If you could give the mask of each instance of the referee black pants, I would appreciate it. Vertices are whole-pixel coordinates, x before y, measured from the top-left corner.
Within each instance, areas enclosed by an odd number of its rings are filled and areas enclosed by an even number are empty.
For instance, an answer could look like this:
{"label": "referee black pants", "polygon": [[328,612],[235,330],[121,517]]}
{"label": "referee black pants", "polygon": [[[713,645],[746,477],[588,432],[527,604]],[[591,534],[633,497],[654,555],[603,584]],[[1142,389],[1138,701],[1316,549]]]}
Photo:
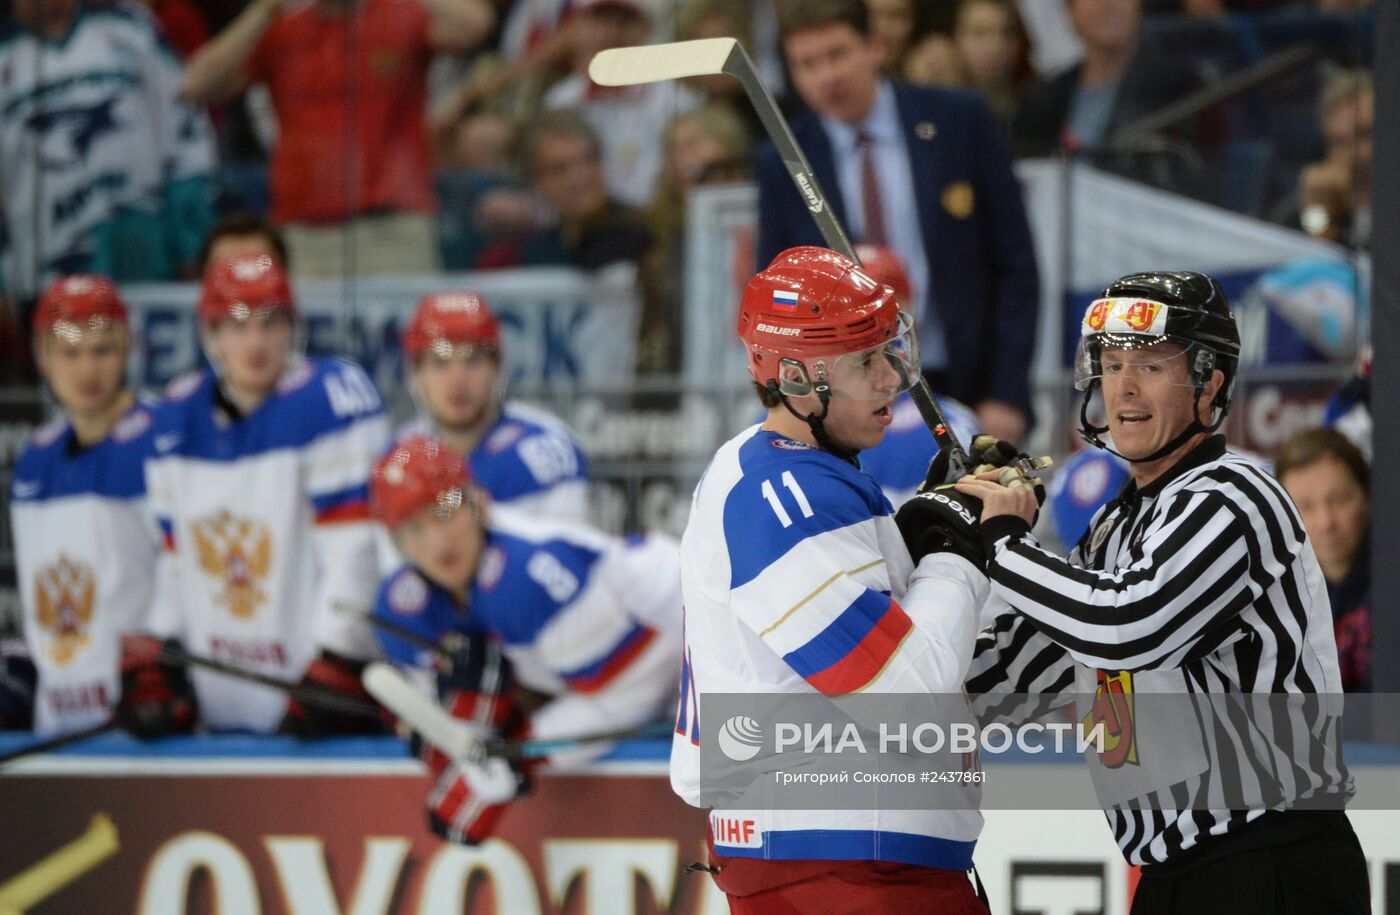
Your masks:
{"label": "referee black pants", "polygon": [[1364,854],[1344,812],[1295,812],[1270,813],[1234,834],[1219,838],[1182,855],[1181,860],[1143,867],[1130,915],[1341,915],[1364,915],[1371,912],[1368,875]]}

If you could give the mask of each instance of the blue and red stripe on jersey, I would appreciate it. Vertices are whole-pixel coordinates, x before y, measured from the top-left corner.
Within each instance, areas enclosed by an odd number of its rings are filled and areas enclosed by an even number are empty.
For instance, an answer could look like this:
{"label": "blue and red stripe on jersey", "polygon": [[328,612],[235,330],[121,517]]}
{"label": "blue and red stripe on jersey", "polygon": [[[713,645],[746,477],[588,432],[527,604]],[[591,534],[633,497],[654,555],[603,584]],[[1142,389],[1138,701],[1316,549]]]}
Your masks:
{"label": "blue and red stripe on jersey", "polygon": [[570,671],[562,672],[562,676],[573,690],[586,693],[601,689],[630,664],[651,642],[655,635],[655,630],[640,624],[634,624],[617,644],[602,657],[586,666]]}
{"label": "blue and red stripe on jersey", "polygon": [[859,596],[824,629],[805,644],[784,655],[784,660],[811,685],[826,695],[842,695],[862,688],[874,679],[887,664],[911,629],[912,623],[907,615],[888,594],[867,590]]}
{"label": "blue and red stripe on jersey", "polygon": [[368,484],[354,486],[339,491],[313,496],[312,503],[315,514],[315,523],[322,524],[368,520],[370,516],[369,511]]}

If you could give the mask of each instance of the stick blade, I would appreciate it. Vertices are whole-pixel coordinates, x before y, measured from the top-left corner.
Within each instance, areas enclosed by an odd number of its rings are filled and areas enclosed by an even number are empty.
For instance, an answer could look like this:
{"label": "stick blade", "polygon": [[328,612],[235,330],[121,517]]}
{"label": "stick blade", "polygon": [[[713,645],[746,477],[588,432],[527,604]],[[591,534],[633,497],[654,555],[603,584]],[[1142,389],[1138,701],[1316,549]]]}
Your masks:
{"label": "stick blade", "polygon": [[589,66],[589,76],[597,84],[603,86],[628,86],[689,77],[718,74],[724,71],[724,65],[738,43],[733,37],[725,37],[603,50],[595,55]]}
{"label": "stick blade", "polygon": [[364,670],[361,677],[365,689],[378,701],[428,742],[455,760],[475,760],[484,755],[484,749],[478,739],[436,703],[422,694],[406,676],[392,666],[379,662],[372,662]]}

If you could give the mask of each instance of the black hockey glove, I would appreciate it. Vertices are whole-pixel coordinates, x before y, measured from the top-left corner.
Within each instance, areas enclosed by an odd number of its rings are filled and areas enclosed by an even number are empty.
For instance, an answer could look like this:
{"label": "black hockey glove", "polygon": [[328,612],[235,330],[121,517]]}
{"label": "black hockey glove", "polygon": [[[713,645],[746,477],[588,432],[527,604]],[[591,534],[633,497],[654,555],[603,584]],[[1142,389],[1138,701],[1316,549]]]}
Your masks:
{"label": "black hockey glove", "polygon": [[[287,710],[278,732],[306,739],[335,735],[384,733],[387,719],[328,707],[293,697],[288,700]],[[323,649],[321,654],[309,664],[299,685],[311,689],[332,692],[363,703],[368,708],[377,704],[362,685],[361,674],[367,662],[350,658]]]}
{"label": "black hockey glove", "polygon": [[0,729],[29,730],[32,726],[37,675],[35,667],[25,644],[18,640],[0,643]]}
{"label": "black hockey glove", "polygon": [[950,552],[963,557],[981,569],[985,568],[986,560],[980,537],[981,500],[949,489],[922,492],[904,504],[895,515],[896,522],[916,566],[925,555],[940,552]]}
{"label": "black hockey glove", "polygon": [[162,660],[161,654],[166,643],[177,649],[179,643],[175,640],[161,641],[150,635],[128,635],[123,637],[120,668],[121,695],[116,712],[116,720],[119,726],[138,738],[151,739],[169,735],[191,733],[197,716],[197,700],[185,666]]}

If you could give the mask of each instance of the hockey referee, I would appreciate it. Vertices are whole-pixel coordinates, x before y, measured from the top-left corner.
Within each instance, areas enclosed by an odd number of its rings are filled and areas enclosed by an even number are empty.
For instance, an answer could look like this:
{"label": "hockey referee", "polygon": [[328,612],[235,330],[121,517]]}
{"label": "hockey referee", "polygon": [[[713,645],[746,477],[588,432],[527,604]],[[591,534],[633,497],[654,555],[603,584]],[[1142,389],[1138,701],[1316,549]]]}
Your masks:
{"label": "hockey referee", "polygon": [[[1369,913],[1368,868],[1343,807],[1354,788],[1339,758],[1337,717],[1316,712],[1342,691],[1324,579],[1296,509],[1281,486],[1254,463],[1228,452],[1218,430],[1228,408],[1240,350],[1240,336],[1220,285],[1199,273],[1141,273],[1122,277],[1088,307],[1074,364],[1076,387],[1084,393],[1081,428],[1089,442],[1129,460],[1133,476],[1118,497],[1100,510],[1067,560],[1041,549],[1031,531],[1037,505],[1031,489],[965,477],[957,491],[982,501],[981,536],[995,593],[1013,607],[981,635],[967,686],[975,693],[1094,693],[1097,699],[1136,696],[1139,714],[1146,694],[1180,694],[1185,719],[1217,762],[1192,769],[1153,768],[1151,721],[1140,720],[1129,766],[1100,754],[1090,760],[1107,818],[1126,860],[1143,866],[1131,913]],[[1302,728],[1225,716],[1205,728],[1193,716],[1211,703],[1243,705],[1256,700],[1311,704],[1314,714]],[[1120,800],[1106,800],[1097,775],[1114,765],[1140,789]],[[1101,392],[1104,426],[1091,421],[1095,391]],[[1257,799],[1244,806],[1218,800],[1242,794]],[[1174,755],[1157,734],[1158,758]]]}

